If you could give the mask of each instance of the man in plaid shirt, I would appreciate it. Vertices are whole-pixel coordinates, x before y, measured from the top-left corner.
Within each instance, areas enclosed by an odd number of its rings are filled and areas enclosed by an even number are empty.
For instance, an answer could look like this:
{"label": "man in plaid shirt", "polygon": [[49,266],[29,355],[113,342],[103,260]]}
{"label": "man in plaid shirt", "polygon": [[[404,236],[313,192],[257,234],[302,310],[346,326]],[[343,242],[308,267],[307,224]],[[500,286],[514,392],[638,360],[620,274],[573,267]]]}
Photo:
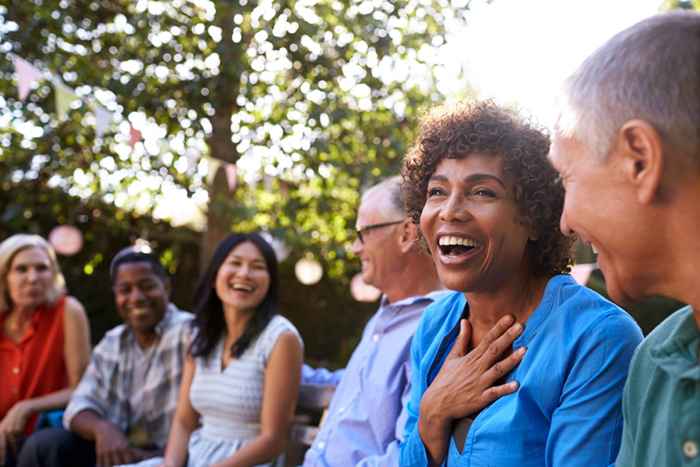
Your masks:
{"label": "man in plaid shirt", "polygon": [[178,309],[168,301],[169,285],[167,275],[158,261],[151,255],[128,248],[115,255],[110,267],[117,310],[125,323],[109,331],[94,350],[91,361],[64,414],[64,429],[57,428],[39,431],[27,440],[20,454],[18,466],[105,466],[129,463],[162,454],[176,406],[181,375],[189,339],[191,315]]}

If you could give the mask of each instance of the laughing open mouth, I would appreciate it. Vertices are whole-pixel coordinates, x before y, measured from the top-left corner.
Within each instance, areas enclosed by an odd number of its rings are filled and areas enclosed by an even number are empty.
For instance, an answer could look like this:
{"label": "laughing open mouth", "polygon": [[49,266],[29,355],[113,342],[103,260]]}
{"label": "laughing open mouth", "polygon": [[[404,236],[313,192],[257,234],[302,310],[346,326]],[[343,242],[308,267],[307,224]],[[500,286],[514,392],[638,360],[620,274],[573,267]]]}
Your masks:
{"label": "laughing open mouth", "polygon": [[236,291],[247,292],[249,293],[254,291],[254,287],[250,285],[246,284],[239,283],[235,283],[231,285],[231,288]]}
{"label": "laughing open mouth", "polygon": [[443,236],[438,239],[438,246],[441,254],[447,256],[460,256],[469,252],[478,246],[477,242],[468,238],[452,236]]}

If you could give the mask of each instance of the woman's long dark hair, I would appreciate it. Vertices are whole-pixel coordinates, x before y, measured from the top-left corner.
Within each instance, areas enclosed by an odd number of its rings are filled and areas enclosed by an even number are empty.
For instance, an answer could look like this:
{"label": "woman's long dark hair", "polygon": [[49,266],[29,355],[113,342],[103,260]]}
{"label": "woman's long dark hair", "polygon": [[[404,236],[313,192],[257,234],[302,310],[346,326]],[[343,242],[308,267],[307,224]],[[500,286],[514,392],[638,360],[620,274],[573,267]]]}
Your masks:
{"label": "woman's long dark hair", "polygon": [[219,269],[232,250],[240,244],[247,242],[253,243],[261,253],[264,259],[270,279],[269,290],[247,324],[243,333],[234,343],[230,349],[232,356],[239,358],[270,321],[279,312],[277,260],[273,249],[258,233],[248,233],[246,234],[232,234],[227,237],[217,246],[209,266],[200,280],[195,292],[194,325],[196,331],[190,350],[192,356],[208,358],[220,339],[226,328],[223,305],[217,294],[214,286]]}

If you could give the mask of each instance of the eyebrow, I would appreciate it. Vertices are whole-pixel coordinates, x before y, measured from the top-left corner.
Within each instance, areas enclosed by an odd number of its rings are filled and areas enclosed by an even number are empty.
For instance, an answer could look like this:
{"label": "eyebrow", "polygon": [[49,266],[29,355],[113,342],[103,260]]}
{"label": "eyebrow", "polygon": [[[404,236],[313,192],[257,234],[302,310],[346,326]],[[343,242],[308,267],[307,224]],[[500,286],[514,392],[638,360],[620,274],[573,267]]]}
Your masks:
{"label": "eyebrow", "polygon": [[230,259],[234,260],[245,260],[249,261],[253,263],[259,263],[266,264],[263,258],[257,258],[250,260],[243,256],[233,254],[230,258]]}
{"label": "eyebrow", "polygon": [[34,261],[29,260],[25,261],[20,261],[12,265],[12,267],[16,267],[21,266],[25,267],[32,266],[50,266],[50,262],[48,261]]}
{"label": "eyebrow", "polygon": [[[505,189],[506,188],[505,184],[501,178],[497,176],[491,174],[481,173],[478,173],[467,176],[462,180],[466,183],[475,183],[481,181],[488,180],[492,180],[496,182],[500,185]],[[448,182],[448,177],[444,175],[435,175],[435,174],[430,177],[429,181],[433,181]]]}

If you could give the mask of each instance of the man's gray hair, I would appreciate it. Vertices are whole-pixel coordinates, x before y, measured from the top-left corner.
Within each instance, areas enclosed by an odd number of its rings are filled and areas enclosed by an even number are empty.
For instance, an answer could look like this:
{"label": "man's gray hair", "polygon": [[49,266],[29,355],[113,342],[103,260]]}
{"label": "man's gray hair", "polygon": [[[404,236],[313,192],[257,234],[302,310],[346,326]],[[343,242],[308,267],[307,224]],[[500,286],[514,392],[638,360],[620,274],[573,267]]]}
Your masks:
{"label": "man's gray hair", "polygon": [[406,215],[406,209],[403,194],[401,188],[401,177],[397,175],[387,178],[372,186],[364,192],[363,197],[376,190],[385,190],[389,196],[390,205],[395,210],[397,214],[404,216]]}
{"label": "man's gray hair", "polygon": [[606,158],[617,132],[627,121],[637,118],[648,122],[659,132],[664,143],[681,152],[696,158],[695,162],[700,166],[700,13],[678,11],[657,15],[642,21],[616,35],[590,56],[565,83],[563,107],[557,130],[567,136],[574,137],[590,148],[602,159]]}

